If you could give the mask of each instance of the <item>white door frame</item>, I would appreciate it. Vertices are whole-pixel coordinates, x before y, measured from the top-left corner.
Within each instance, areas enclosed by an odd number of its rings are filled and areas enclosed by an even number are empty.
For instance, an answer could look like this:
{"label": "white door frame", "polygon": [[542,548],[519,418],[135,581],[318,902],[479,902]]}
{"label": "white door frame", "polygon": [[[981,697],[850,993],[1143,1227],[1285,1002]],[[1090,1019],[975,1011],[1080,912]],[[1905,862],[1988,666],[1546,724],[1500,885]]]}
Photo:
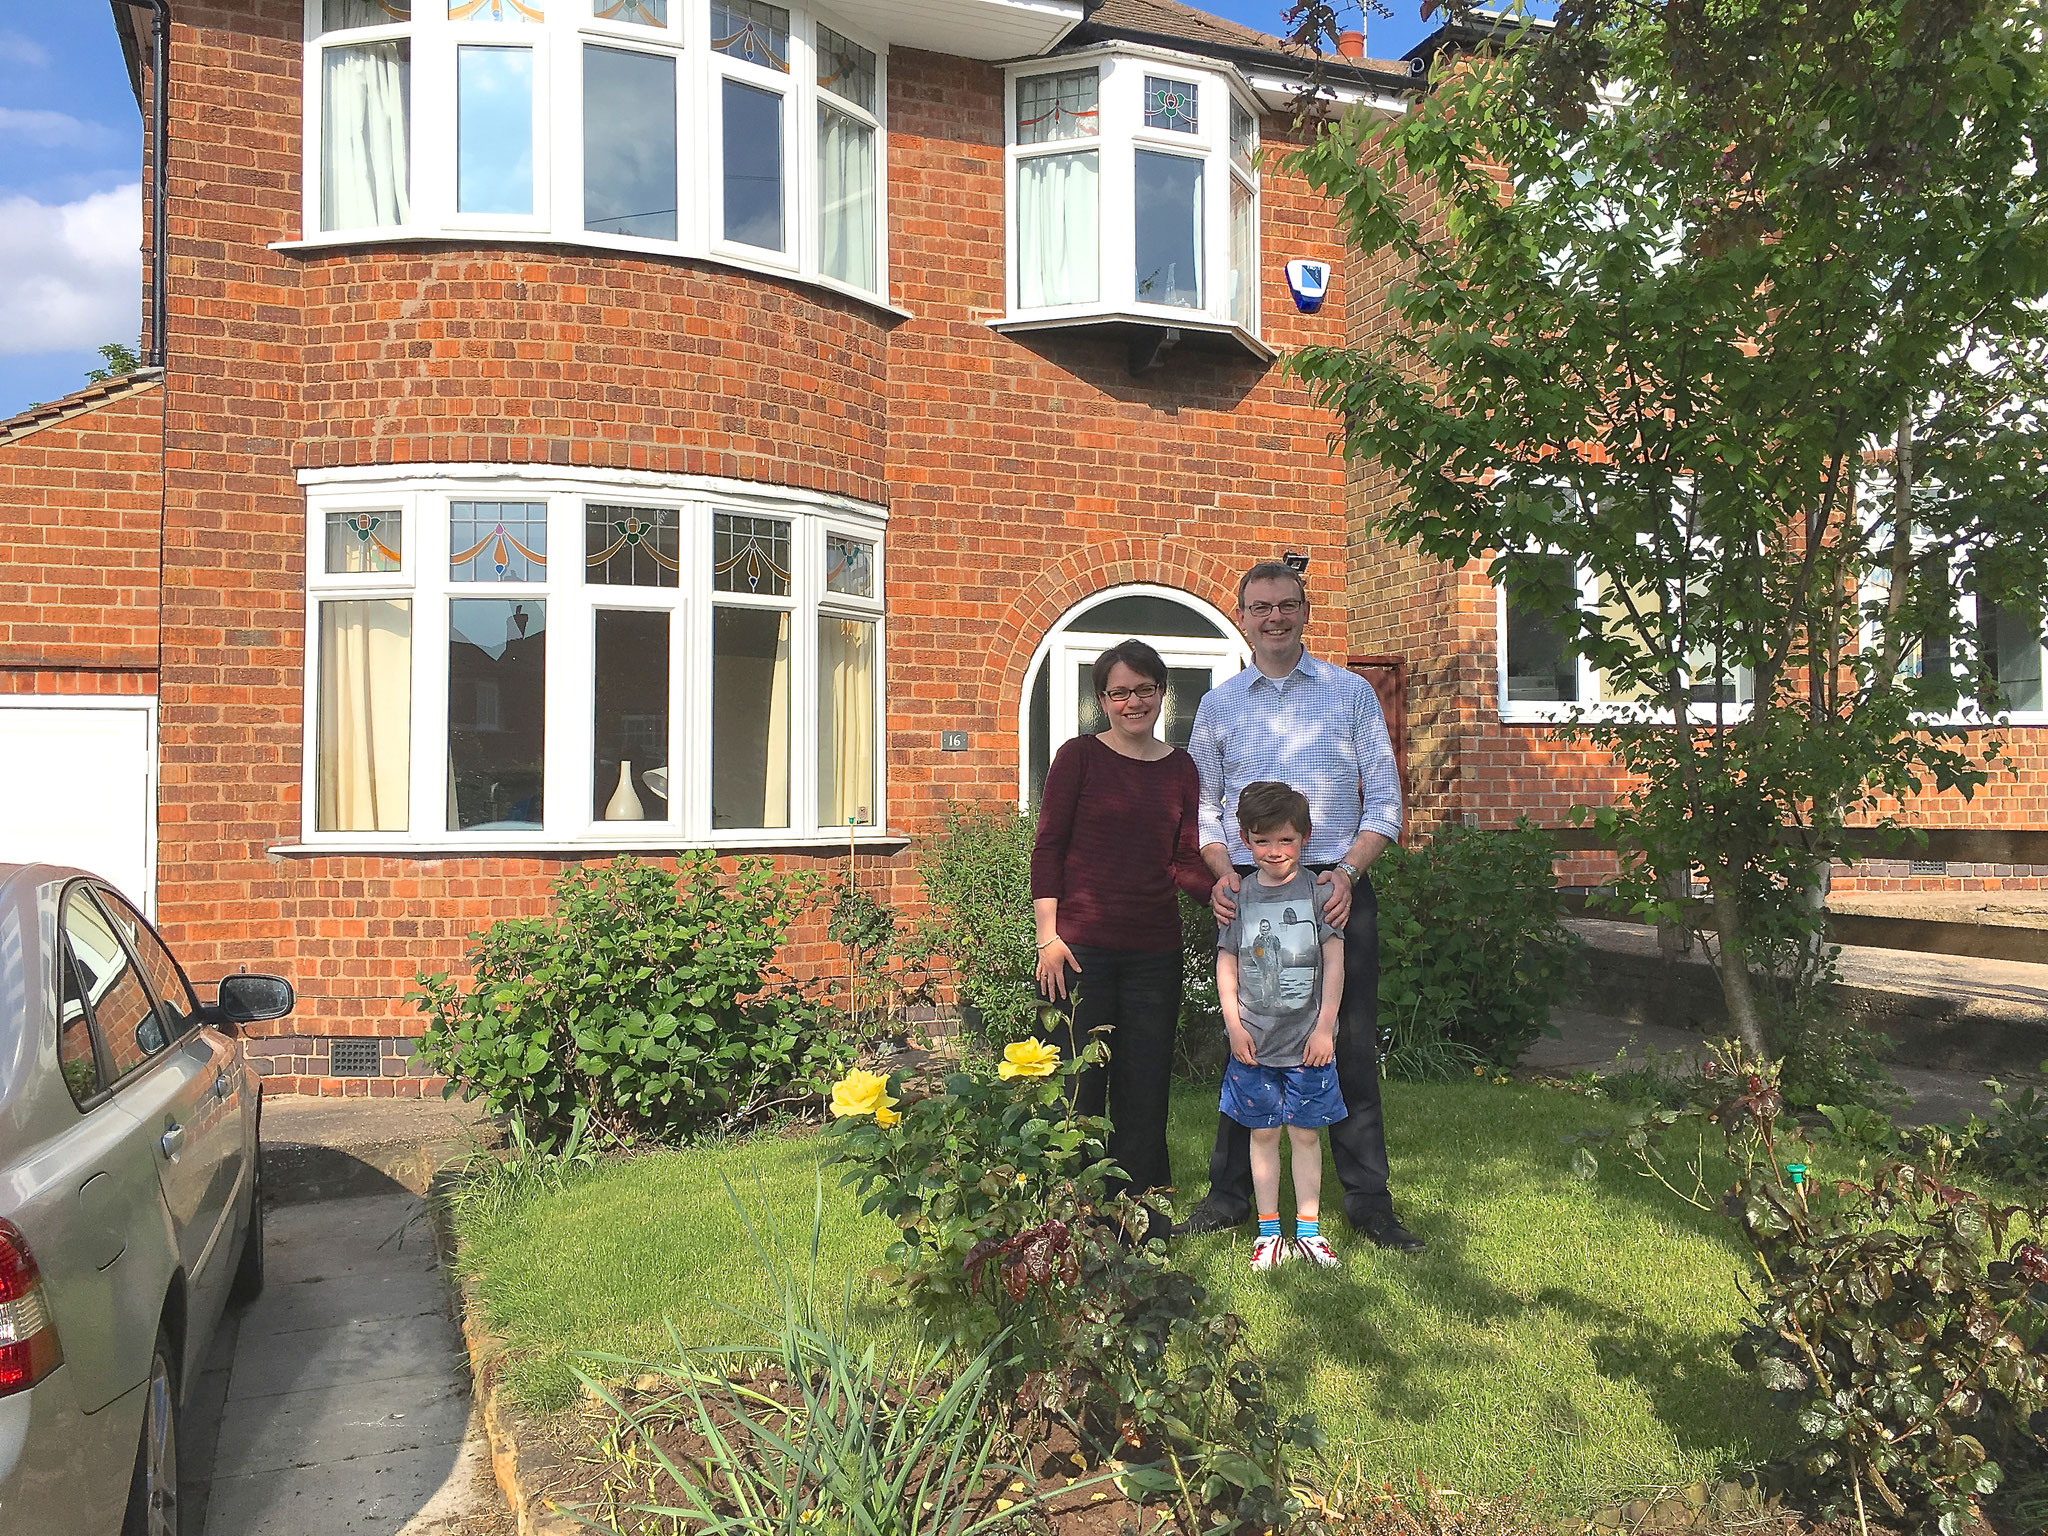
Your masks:
{"label": "white door frame", "polygon": [[157,821],[159,778],[158,751],[158,699],[156,695],[0,694],[0,710],[19,709],[133,710],[144,715],[146,747],[144,768],[146,801],[144,861],[146,889],[121,892],[140,905],[146,917],[155,921],[155,887],[157,875]]}
{"label": "white door frame", "polygon": [[1053,624],[1034,651],[1024,676],[1017,727],[1019,775],[1018,805],[1029,806],[1031,699],[1040,667],[1058,661],[1049,679],[1049,757],[1076,732],[1078,724],[1078,688],[1074,661],[1091,660],[1119,638],[1104,634],[1075,635],[1073,623],[1106,602],[1137,596],[1157,597],[1185,608],[1218,628],[1218,637],[1133,635],[1156,648],[1169,667],[1211,667],[1213,687],[1250,663],[1251,651],[1231,618],[1192,593],[1151,583],[1133,583],[1107,587],[1075,603]]}

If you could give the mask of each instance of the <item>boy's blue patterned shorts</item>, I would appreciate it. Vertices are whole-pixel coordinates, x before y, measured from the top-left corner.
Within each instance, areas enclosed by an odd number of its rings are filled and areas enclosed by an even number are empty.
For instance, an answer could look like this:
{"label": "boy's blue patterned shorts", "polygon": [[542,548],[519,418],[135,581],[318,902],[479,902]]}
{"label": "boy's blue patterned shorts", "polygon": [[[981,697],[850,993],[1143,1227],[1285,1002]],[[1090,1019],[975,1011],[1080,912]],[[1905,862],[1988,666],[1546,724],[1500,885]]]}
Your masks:
{"label": "boy's blue patterned shorts", "polygon": [[1284,1125],[1297,1128],[1319,1128],[1343,1121],[1350,1113],[1342,1095],[1335,1065],[1282,1067],[1248,1066],[1232,1056],[1228,1061],[1220,1095],[1221,1113],[1249,1129],[1269,1129]]}

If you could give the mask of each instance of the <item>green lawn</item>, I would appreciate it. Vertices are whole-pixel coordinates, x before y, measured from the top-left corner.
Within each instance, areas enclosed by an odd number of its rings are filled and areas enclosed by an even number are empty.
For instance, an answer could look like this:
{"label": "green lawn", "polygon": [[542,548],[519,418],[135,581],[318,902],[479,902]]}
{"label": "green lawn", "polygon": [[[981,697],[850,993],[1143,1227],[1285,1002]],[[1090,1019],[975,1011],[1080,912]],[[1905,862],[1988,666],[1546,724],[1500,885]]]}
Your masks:
{"label": "green lawn", "polygon": [[[1518,1084],[1386,1085],[1395,1185],[1405,1218],[1431,1245],[1422,1256],[1384,1254],[1329,1223],[1346,1268],[1330,1274],[1295,1265],[1268,1279],[1245,1271],[1249,1240],[1241,1232],[1176,1241],[1175,1255],[1244,1317],[1285,1401],[1315,1410],[1340,1454],[1377,1477],[1424,1473],[1440,1485],[1478,1493],[1502,1493],[1529,1478],[1548,1498],[1579,1505],[1704,1476],[1772,1454],[1787,1429],[1727,1356],[1740,1313],[1737,1252],[1717,1218],[1700,1216],[1611,1158],[1593,1185],[1572,1178],[1561,1136],[1618,1112],[1573,1095]],[[807,1243],[821,1160],[818,1139],[764,1138],[634,1159],[500,1221],[465,1224],[464,1264],[480,1277],[488,1320],[511,1344],[510,1380],[537,1407],[566,1402],[575,1352],[596,1349],[655,1358],[669,1353],[665,1319],[691,1344],[734,1342],[748,1335],[727,1308],[759,1308],[769,1295],[762,1267],[721,1175],[794,1256]],[[863,1217],[826,1167],[821,1288],[835,1298],[855,1282],[854,1328],[885,1331],[905,1327],[861,1276],[878,1260],[888,1228]],[[1213,1090],[1183,1089],[1175,1100],[1174,1167],[1198,1195],[1215,1120]]]}

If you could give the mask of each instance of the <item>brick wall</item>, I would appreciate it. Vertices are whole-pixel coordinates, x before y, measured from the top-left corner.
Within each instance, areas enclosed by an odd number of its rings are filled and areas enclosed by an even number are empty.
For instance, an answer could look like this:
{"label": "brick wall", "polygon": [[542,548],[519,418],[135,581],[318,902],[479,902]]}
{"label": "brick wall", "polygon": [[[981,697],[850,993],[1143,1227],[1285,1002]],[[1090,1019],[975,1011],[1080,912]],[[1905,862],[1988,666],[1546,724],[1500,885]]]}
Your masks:
{"label": "brick wall", "polygon": [[153,381],[127,386],[45,423],[0,434],[0,693],[147,694],[154,691],[158,642],[160,463],[162,389]]}
{"label": "brick wall", "polygon": [[[888,775],[894,830],[917,833],[952,800],[1015,800],[1026,664],[1050,624],[1075,601],[1120,582],[1161,582],[1228,610],[1243,566],[1288,548],[1306,551],[1326,603],[1309,633],[1319,650],[1342,651],[1343,469],[1326,448],[1332,423],[1276,365],[1184,347],[1159,372],[1132,378],[1123,341],[1069,334],[1004,337],[986,324],[1003,306],[1001,75],[997,70],[899,48],[889,62],[892,300],[910,319],[804,286],[691,261],[434,245],[307,253],[270,250],[300,233],[300,26],[298,0],[220,0],[177,7],[173,40],[172,179],[159,908],[167,934],[200,977],[245,964],[293,976],[302,1004],[264,1049],[278,1080],[312,1092],[417,1092],[431,1083],[396,1069],[357,1085],[320,1076],[323,1039],[411,1036],[421,1023],[404,998],[416,971],[458,968],[466,935],[500,917],[534,913],[570,859],[271,854],[298,839],[303,714],[304,499],[293,478],[301,467],[459,460],[600,465],[722,475],[855,495],[890,507]],[[1262,209],[1266,339],[1282,348],[1345,334],[1346,293],[1309,320],[1287,306],[1280,268],[1288,257],[1339,258],[1321,202],[1284,172],[1268,172]],[[908,904],[917,894],[908,850],[862,853],[862,876]],[[800,971],[844,960],[813,928],[790,951]],[[780,855],[787,868],[823,868],[845,857],[826,851]],[[940,753],[940,730],[967,730],[970,751]],[[1286,120],[1272,118],[1267,141],[1284,153]]]}

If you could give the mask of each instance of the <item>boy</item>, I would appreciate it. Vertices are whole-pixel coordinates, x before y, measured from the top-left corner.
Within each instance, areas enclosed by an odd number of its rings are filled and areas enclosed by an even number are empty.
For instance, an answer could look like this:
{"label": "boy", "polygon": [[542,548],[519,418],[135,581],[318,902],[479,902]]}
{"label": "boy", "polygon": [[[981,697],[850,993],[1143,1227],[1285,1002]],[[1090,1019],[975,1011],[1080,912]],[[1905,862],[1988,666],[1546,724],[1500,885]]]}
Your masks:
{"label": "boy", "polygon": [[[1217,990],[1232,1052],[1219,1097],[1221,1111],[1250,1131],[1250,1163],[1260,1229],[1250,1259],[1254,1272],[1270,1272],[1295,1253],[1325,1268],[1340,1262],[1319,1230],[1319,1202],[1323,1163],[1321,1128],[1344,1119],[1347,1113],[1333,1062],[1344,969],[1342,933],[1324,920],[1314,875],[1302,867],[1302,853],[1312,831],[1308,799],[1285,783],[1262,781],[1246,785],[1236,806],[1240,830],[1254,859],[1255,876],[1241,885],[1236,916],[1218,933]],[[1291,1249],[1281,1234],[1278,1207],[1280,1126],[1289,1127],[1297,1224]]]}

